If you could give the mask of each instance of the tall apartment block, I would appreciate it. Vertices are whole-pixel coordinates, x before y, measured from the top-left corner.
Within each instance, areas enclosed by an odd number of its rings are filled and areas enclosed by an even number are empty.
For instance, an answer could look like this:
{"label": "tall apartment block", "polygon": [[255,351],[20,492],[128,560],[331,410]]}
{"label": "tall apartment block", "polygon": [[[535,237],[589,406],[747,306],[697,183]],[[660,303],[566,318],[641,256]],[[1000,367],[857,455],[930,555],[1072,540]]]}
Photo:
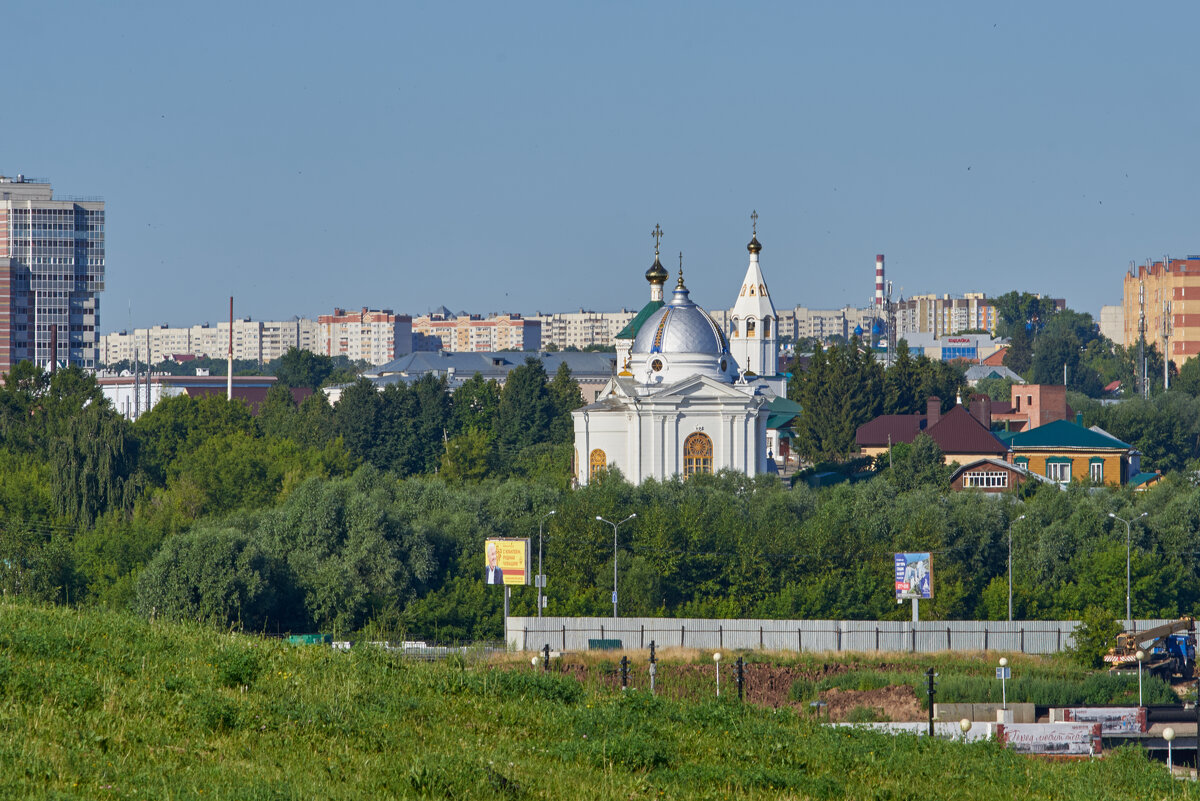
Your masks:
{"label": "tall apartment block", "polygon": [[972,330],[994,332],[999,318],[997,309],[984,293],[967,293],[962,297],[952,297],[948,294],[939,296],[934,294],[914,295],[906,300],[902,299],[894,304],[897,333],[900,338],[914,334],[931,334],[935,337],[953,335]]}
{"label": "tall apartment block", "polygon": [[492,352],[506,350],[535,351],[543,347],[542,326],[540,319],[525,318],[517,314],[498,314],[485,317],[481,315],[455,315],[443,311],[420,316],[411,321],[411,330],[423,343],[436,345],[433,340],[440,342],[440,349],[450,352]]}
{"label": "tall apartment block", "polygon": [[1150,262],[1129,270],[1124,279],[1123,305],[1124,343],[1126,347],[1137,347],[1144,315],[1144,330],[1147,343],[1156,345],[1162,352],[1165,336],[1167,357],[1178,366],[1200,353],[1200,256],[1188,256],[1184,258]]}
{"label": "tall apartment block", "polygon": [[[228,351],[230,323],[220,322],[214,326],[208,323],[186,327],[170,327],[163,325],[134,329],[132,333],[121,331],[101,336],[99,362],[104,365],[133,360],[135,356],[143,363],[156,364],[179,355],[216,358],[224,358]],[[234,359],[270,362],[279,358],[292,348],[317,352],[319,335],[316,321],[299,317],[284,321],[256,321],[246,318],[233,320]]]}
{"label": "tall apartment block", "polygon": [[637,312],[624,309],[618,312],[596,312],[582,310],[578,312],[539,314],[532,318],[540,322],[541,328],[541,349],[546,349],[553,345],[561,350],[571,346],[581,349],[588,346],[614,347],[615,337],[633,318]]}
{"label": "tall apartment block", "polygon": [[6,373],[17,363],[26,359],[44,366],[54,363],[94,369],[98,358],[98,293],[104,289],[105,263],[105,209],[100,199],[54,199],[51,184],[18,176],[14,178],[0,176],[0,372]]}
{"label": "tall apartment block", "polygon": [[335,308],[333,314],[318,316],[318,353],[329,356],[345,355],[352,361],[363,360],[373,365],[382,365],[412,351],[413,320],[409,315],[397,315],[391,309],[371,310],[364,307],[361,311],[349,312],[340,308]]}

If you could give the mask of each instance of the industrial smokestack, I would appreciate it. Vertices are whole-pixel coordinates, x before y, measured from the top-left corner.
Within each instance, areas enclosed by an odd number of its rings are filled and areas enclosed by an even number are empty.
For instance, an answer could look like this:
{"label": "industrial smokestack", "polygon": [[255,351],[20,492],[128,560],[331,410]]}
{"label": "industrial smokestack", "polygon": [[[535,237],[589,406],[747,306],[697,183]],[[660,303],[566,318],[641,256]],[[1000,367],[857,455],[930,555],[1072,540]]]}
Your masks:
{"label": "industrial smokestack", "polygon": [[875,282],[875,307],[876,317],[881,319],[884,315],[885,309],[884,301],[885,291],[884,255],[879,253],[876,257]]}
{"label": "industrial smokestack", "polygon": [[227,375],[227,400],[232,401],[233,380],[232,382],[233,359],[233,295],[230,298],[229,323],[229,339],[228,352]]}

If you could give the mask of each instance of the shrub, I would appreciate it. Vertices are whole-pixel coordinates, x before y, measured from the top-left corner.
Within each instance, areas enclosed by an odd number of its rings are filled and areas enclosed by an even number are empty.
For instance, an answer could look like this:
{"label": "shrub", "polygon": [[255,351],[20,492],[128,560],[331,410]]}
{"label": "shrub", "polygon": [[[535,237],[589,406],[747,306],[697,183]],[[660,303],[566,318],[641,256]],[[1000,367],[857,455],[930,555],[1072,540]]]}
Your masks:
{"label": "shrub", "polygon": [[1103,666],[1103,656],[1116,641],[1116,637],[1122,630],[1122,624],[1113,618],[1111,614],[1100,607],[1092,605],[1088,607],[1084,612],[1074,634],[1074,642],[1069,652],[1075,660],[1084,667],[1095,668]]}

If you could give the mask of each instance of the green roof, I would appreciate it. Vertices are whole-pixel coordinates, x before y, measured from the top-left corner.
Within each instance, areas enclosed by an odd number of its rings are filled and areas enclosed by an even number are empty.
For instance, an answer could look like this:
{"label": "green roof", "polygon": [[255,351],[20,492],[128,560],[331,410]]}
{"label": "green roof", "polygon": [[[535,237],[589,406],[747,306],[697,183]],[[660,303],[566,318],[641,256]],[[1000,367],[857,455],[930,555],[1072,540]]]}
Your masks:
{"label": "green roof", "polygon": [[774,430],[779,429],[787,425],[801,413],[802,409],[800,404],[785,397],[775,396],[767,405],[768,411],[767,428]]}
{"label": "green roof", "polygon": [[1009,446],[1015,450],[1027,448],[1065,448],[1081,450],[1128,450],[1131,446],[1107,434],[1096,431],[1067,420],[1058,420],[1014,435],[1008,439]]}
{"label": "green roof", "polygon": [[1161,477],[1159,473],[1155,472],[1142,472],[1135,475],[1128,480],[1127,484],[1135,487]]}
{"label": "green roof", "polygon": [[665,305],[663,300],[649,301],[642,309],[616,336],[617,339],[634,339],[641,327],[652,314]]}

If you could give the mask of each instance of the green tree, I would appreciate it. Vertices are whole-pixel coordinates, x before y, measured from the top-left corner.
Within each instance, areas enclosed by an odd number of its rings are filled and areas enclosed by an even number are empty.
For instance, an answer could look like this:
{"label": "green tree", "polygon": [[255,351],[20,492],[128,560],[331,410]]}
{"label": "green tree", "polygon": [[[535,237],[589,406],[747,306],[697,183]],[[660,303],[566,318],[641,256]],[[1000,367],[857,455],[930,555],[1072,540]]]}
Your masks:
{"label": "green tree", "polygon": [[510,459],[525,448],[548,440],[551,436],[550,425],[554,415],[554,405],[547,388],[547,376],[541,361],[531,356],[526,358],[526,362],[510,371],[500,396],[495,427],[500,456],[505,459]]}
{"label": "green tree", "polygon": [[449,481],[479,481],[487,477],[491,472],[495,456],[495,449],[493,437],[489,432],[472,427],[468,427],[453,437],[446,443],[445,450],[441,458],[441,476]]}
{"label": "green tree", "polygon": [[453,394],[451,400],[451,410],[452,432],[459,433],[474,427],[477,431],[492,433],[498,412],[500,399],[500,387],[494,380],[486,380],[477,371],[473,376],[462,384]]}
{"label": "green tree", "polygon": [[568,366],[564,360],[559,366],[548,388],[554,414],[550,424],[550,441],[561,444],[574,442],[574,425],[571,412],[583,406],[584,402],[581,391]]}
{"label": "green tree", "polygon": [[296,387],[306,387],[314,391],[318,389],[334,370],[334,365],[331,357],[292,347],[280,359],[276,372],[279,384],[289,388]]}
{"label": "green tree", "polygon": [[367,463],[386,468],[390,460],[378,444],[383,403],[379,393],[371,382],[361,378],[343,391],[334,409],[334,431],[342,440],[353,457]]}
{"label": "green tree", "polygon": [[254,433],[254,422],[247,407],[239,401],[229,401],[222,395],[207,395],[200,397],[182,395],[162,400],[135,422],[133,432],[138,442],[139,464],[154,484],[164,486],[172,473],[172,467],[177,459],[190,453],[211,438],[230,433]]}
{"label": "green tree", "polygon": [[922,412],[922,400],[919,396],[919,376],[917,367],[912,357],[906,341],[902,339],[898,343],[895,362],[886,370],[884,377],[884,414],[912,414]]}
{"label": "green tree", "polygon": [[789,386],[789,397],[802,405],[803,412],[793,423],[798,451],[814,461],[845,458],[854,447],[856,428],[881,413],[884,380],[882,370],[871,354],[861,351],[858,339],[854,338],[849,345],[815,350],[806,371],[794,373]]}
{"label": "green tree", "polygon": [[295,622],[291,582],[287,567],[282,561],[267,554],[242,532],[232,529],[203,527],[169,540],[141,574],[137,584],[136,609],[146,617],[160,616],[176,620],[200,620],[226,627],[234,625],[253,631],[286,629]]}

